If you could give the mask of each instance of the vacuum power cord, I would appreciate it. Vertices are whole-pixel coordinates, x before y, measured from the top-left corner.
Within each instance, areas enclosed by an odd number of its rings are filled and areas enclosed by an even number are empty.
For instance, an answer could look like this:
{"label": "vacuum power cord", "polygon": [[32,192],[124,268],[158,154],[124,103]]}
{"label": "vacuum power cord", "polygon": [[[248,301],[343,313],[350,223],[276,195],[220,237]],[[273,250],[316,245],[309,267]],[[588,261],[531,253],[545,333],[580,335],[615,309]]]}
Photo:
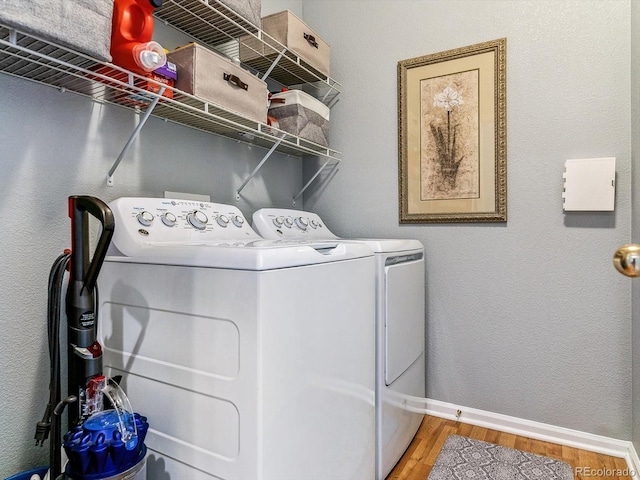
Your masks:
{"label": "vacuum power cord", "polygon": [[70,251],[66,251],[55,260],[50,272],[48,286],[48,305],[47,312],[48,342],[50,362],[49,400],[41,421],[37,422],[35,436],[36,446],[43,446],[44,442],[48,437],[51,429],[52,418],[55,408],[60,402],[60,346],[59,341],[62,291],[64,279],[64,274],[68,267],[71,255]]}

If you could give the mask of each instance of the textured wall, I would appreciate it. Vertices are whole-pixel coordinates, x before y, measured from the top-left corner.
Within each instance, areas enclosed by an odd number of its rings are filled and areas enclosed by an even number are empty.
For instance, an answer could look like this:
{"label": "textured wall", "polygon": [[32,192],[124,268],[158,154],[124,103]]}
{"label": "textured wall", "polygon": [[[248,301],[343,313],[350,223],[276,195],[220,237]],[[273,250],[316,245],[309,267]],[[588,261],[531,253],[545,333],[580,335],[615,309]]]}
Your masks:
{"label": "textured wall", "polygon": [[[332,76],[343,83],[344,92],[331,117],[332,145],[344,154],[337,173],[324,175],[325,182],[311,188],[304,205],[322,215],[335,233],[345,236],[415,237],[426,245],[427,285],[427,393],[430,398],[622,439],[631,439],[631,299],[629,281],[612,268],[611,257],[618,245],[629,242],[631,232],[630,47],[630,2],[613,0],[458,1],[448,0],[310,0],[303,3],[305,20],[326,38],[332,49]],[[397,61],[503,37],[508,38],[508,223],[500,225],[442,225],[402,226],[398,225],[396,70]],[[564,159],[617,156],[617,193],[615,213],[563,214],[561,198]]]}
{"label": "textured wall", "polygon": [[284,10],[289,10],[299,17],[302,17],[303,13],[303,5],[302,0],[263,0],[262,5],[262,15],[264,16]]}
{"label": "textured wall", "polygon": [[[332,145],[344,152],[344,162],[324,184],[312,186],[306,207],[318,211],[336,232],[345,236],[415,237],[427,246],[428,347],[428,394],[432,398],[619,438],[631,439],[631,282],[610,268],[613,250],[631,238],[631,123],[634,127],[634,156],[638,154],[638,106],[631,121],[629,0],[566,1],[344,0],[262,0],[265,14],[287,7],[304,17],[332,46],[332,75],[344,84],[344,94],[332,113]],[[105,176],[136,122],[136,117],[121,108],[99,105],[78,97],[0,74],[0,215],[3,273],[0,277],[0,412],[0,478],[47,462],[46,449],[33,448],[33,431],[45,405],[48,365],[45,328],[47,275],[54,259],[70,242],[65,198],[72,194],[92,194],[107,201],[125,195],[161,195],[165,189],[211,194],[213,201],[234,203],[234,189],[256,165],[264,151],[152,119],[115,174],[116,186],[105,187]],[[508,113],[509,221],[507,225],[398,226],[397,211],[396,61],[504,36],[508,38]],[[562,215],[560,198],[562,165],[566,158],[611,155],[618,157],[618,185],[615,214]],[[270,160],[245,190],[239,206],[247,214],[265,205],[286,206],[301,185],[299,160],[279,156]],[[633,436],[640,447],[640,427]]]}
{"label": "textured wall", "polygon": [[107,202],[121,196],[162,196],[164,190],[209,194],[213,201],[237,204],[248,217],[258,208],[269,206],[290,206],[292,197],[302,188],[302,160],[275,154],[242,192],[243,201],[235,202],[235,190],[255,167],[267,151],[262,149],[151,118],[114,175],[115,187],[106,187],[106,175],[136,125],[138,117],[130,111],[117,107],[100,105],[82,97],[0,74],[0,233],[2,273],[0,277],[0,432],[0,479],[35,466],[48,464],[48,446],[35,449],[33,437],[36,423],[42,416],[47,399],[49,366],[46,335],[47,280],[53,260],[69,246],[70,226],[67,214],[67,196],[75,194],[95,195]]}

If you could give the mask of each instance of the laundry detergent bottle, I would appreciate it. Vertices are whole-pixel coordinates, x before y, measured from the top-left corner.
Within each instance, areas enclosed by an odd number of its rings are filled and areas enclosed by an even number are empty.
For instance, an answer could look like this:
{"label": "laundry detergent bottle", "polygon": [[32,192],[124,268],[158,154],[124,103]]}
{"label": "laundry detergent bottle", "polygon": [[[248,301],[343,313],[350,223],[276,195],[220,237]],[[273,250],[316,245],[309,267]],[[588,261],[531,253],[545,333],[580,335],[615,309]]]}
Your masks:
{"label": "laundry detergent bottle", "polygon": [[166,62],[166,53],[160,44],[152,40],[154,22],[152,14],[155,9],[162,6],[162,0],[114,0],[114,7],[112,21],[111,54],[114,64],[136,73],[143,75],[163,66]]}

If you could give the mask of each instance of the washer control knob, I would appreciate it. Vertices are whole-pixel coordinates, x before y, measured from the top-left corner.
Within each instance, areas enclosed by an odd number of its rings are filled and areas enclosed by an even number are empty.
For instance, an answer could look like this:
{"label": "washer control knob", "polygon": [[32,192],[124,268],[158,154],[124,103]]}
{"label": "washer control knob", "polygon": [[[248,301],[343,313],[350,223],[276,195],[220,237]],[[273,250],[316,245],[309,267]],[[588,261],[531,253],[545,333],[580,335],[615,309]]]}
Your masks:
{"label": "washer control knob", "polygon": [[196,210],[187,215],[187,222],[195,228],[199,230],[204,230],[208,222],[208,218],[204,212]]}
{"label": "washer control knob", "polygon": [[309,223],[308,219],[304,217],[296,217],[295,220],[295,226],[301,230],[307,230]]}
{"label": "washer control knob", "polygon": [[276,217],[273,220],[274,225],[279,228],[280,227],[283,225],[284,221],[284,217],[280,216]]}
{"label": "washer control knob", "polygon": [[292,227],[294,222],[292,218],[293,217],[288,217],[284,219],[284,225],[289,228],[291,228]]}
{"label": "washer control knob", "polygon": [[161,217],[162,223],[168,227],[172,227],[175,226],[177,219],[174,214],[173,214],[169,212],[165,212]]}
{"label": "washer control knob", "polygon": [[137,215],[137,219],[140,224],[144,226],[150,226],[152,223],[154,219],[154,215],[147,211],[143,211]]}
{"label": "washer control knob", "polygon": [[216,221],[221,227],[226,228],[229,223],[229,218],[225,215],[218,215],[216,219]]}
{"label": "washer control knob", "polygon": [[312,219],[310,223],[311,227],[315,229],[319,227],[319,222],[317,220],[313,219]]}
{"label": "washer control knob", "polygon": [[232,217],[232,221],[235,226],[240,228],[244,225],[245,221],[245,219],[240,215],[235,215]]}

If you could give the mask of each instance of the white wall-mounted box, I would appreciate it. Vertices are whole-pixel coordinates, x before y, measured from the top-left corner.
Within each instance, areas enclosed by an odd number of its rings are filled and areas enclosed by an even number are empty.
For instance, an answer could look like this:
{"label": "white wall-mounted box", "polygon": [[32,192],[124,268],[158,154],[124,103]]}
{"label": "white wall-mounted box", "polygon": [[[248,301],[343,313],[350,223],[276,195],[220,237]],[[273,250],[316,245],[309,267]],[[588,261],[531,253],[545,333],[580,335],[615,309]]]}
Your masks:
{"label": "white wall-mounted box", "polygon": [[565,160],[563,200],[563,211],[613,211],[615,196],[615,157],[607,157],[603,158],[579,159]]}

